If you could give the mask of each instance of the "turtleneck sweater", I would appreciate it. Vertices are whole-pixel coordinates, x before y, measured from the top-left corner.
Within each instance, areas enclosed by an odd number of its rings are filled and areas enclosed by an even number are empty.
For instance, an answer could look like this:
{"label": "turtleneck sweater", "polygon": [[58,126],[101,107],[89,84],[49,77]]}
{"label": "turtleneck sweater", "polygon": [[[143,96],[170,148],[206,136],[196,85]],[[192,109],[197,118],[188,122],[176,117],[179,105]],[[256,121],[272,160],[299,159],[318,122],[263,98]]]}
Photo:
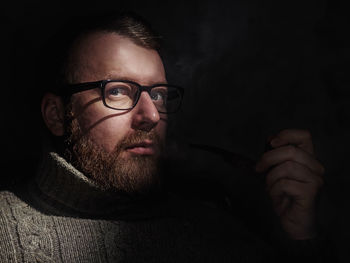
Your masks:
{"label": "turtleneck sweater", "polygon": [[272,262],[272,254],[269,246],[249,232],[242,223],[223,211],[205,204],[182,199],[172,195],[163,195],[158,201],[134,203],[126,198],[103,190],[56,153],[50,151],[42,162],[35,177],[23,189],[0,192],[0,262],[131,262]]}

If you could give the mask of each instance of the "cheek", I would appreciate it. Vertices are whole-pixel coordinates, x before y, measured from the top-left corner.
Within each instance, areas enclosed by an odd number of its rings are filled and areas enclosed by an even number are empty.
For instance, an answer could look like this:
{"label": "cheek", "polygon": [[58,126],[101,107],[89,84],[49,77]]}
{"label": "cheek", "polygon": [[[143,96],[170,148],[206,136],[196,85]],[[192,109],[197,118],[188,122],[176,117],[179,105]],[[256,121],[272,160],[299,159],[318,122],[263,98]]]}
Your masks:
{"label": "cheek", "polygon": [[156,128],[155,127],[157,133],[164,142],[166,135],[167,123],[166,119],[160,119],[160,120],[157,125]]}
{"label": "cheek", "polygon": [[[87,134],[92,141],[101,146],[108,152],[112,152],[117,144],[127,135],[133,132],[132,125],[133,115],[132,111],[128,112],[111,110],[105,107],[104,105],[95,103],[85,108],[82,113],[77,116],[78,122],[83,134]],[[166,116],[161,116],[161,118],[154,128],[156,133],[160,136],[161,140],[165,141],[167,122]]]}
{"label": "cheek", "polygon": [[130,130],[131,124],[131,118],[128,113],[121,114],[115,111],[111,112],[107,109],[104,108],[100,109],[96,109],[86,110],[78,119],[79,124],[83,133],[88,135],[90,139],[98,145],[102,146],[106,151],[111,152],[115,146],[121,139],[125,137]]}
{"label": "cheek", "polygon": [[94,127],[96,128],[91,129],[90,134],[91,139],[95,141],[99,145],[109,152],[112,152],[116,145],[129,133],[130,129],[130,122],[129,118],[125,118],[124,116],[112,117],[114,116],[109,116]]}

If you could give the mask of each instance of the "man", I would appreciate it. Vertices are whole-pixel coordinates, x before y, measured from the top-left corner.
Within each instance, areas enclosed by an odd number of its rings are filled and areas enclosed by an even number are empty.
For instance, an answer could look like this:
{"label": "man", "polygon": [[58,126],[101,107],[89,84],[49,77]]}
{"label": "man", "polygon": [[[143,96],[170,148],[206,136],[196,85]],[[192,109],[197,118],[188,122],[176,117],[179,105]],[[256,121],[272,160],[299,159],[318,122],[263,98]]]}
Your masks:
{"label": "man", "polygon": [[42,99],[41,110],[45,125],[54,137],[50,146],[46,146],[41,164],[35,177],[22,189],[2,192],[0,196],[0,262],[271,262],[287,255],[300,260],[315,256],[318,247],[306,245],[305,241],[315,240],[318,234],[315,224],[315,199],[322,184],[323,167],[314,157],[310,135],[305,131],[287,130],[276,135],[270,142],[272,150],[265,153],[255,167],[258,173],[267,173],[266,184],[281,225],[289,240],[302,240],[303,248],[287,243],[292,249],[275,248],[252,233],[240,220],[217,208],[202,203],[184,199],[176,193],[169,192],[163,185],[167,174],[162,173],[160,162],[164,149],[168,116],[179,108],[183,93],[181,88],[167,83],[164,67],[159,52],[158,38],[141,18],[126,14],[85,24],[73,36],[67,44],[64,54],[55,78],[48,74],[51,83]]}

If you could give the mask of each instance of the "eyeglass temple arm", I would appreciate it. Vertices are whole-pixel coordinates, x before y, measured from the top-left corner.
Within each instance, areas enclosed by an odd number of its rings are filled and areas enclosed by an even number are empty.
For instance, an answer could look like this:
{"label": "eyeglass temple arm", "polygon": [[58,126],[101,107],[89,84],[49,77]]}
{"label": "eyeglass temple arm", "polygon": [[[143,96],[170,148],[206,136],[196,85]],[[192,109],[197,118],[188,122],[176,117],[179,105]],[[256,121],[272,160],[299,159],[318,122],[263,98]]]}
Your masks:
{"label": "eyeglass temple arm", "polygon": [[95,81],[97,82],[80,83],[74,84],[70,84],[64,85],[62,89],[59,93],[61,94],[59,95],[71,95],[75,93],[85,91],[93,88],[97,88],[102,86],[102,82],[100,81]]}

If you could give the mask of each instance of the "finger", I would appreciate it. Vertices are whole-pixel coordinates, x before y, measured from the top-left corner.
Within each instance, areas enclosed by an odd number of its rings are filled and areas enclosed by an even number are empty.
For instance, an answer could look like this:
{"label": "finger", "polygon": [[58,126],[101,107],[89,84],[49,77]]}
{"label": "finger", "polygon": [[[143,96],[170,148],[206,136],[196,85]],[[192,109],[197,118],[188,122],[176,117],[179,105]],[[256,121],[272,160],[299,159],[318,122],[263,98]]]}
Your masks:
{"label": "finger", "polygon": [[269,192],[277,182],[283,179],[288,179],[297,181],[301,183],[314,185],[316,188],[320,188],[322,186],[324,181],[322,177],[318,176],[313,173],[306,167],[298,163],[290,161],[281,164],[271,170],[268,174],[266,178],[266,185]]}
{"label": "finger", "polygon": [[309,154],[313,154],[314,153],[314,149],[312,141],[311,133],[310,132],[306,130],[292,129],[287,129],[278,133],[270,142],[271,146],[275,148],[290,144],[295,145],[300,148],[309,153]]}
{"label": "finger", "polygon": [[272,167],[287,161],[293,161],[301,164],[309,168],[314,173],[322,176],[324,172],[324,168],[313,156],[299,148],[291,145],[283,146],[279,148],[274,149],[263,154],[263,155],[256,165],[256,172],[264,172]]}
{"label": "finger", "polygon": [[274,206],[274,208],[278,215],[282,215],[284,210],[285,212],[286,210],[286,209],[292,205],[293,201],[293,199],[285,194],[281,194],[283,195],[273,196],[272,199]]}
{"label": "finger", "polygon": [[278,203],[282,201],[281,199],[286,197],[291,199],[296,202],[304,208],[309,208],[313,206],[316,195],[318,190],[315,186],[308,184],[289,179],[283,179],[276,182],[269,192],[270,195],[274,203]]}

